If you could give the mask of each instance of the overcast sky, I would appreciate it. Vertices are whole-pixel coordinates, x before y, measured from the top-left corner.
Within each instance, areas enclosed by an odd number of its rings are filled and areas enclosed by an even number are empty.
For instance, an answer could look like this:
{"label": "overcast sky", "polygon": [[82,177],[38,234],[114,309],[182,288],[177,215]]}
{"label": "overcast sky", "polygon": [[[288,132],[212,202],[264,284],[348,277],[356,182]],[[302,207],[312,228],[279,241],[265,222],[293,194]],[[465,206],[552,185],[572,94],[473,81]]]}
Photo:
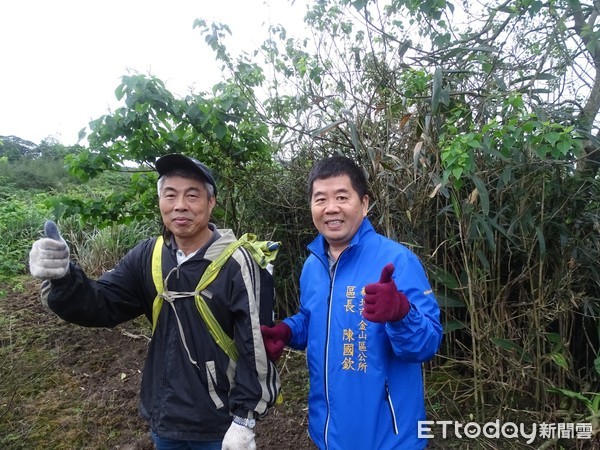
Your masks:
{"label": "overcast sky", "polygon": [[214,20],[230,25],[233,35],[225,44],[235,51],[256,49],[266,36],[266,23],[282,23],[291,34],[301,31],[305,2],[297,1],[294,7],[286,0],[122,0],[12,0],[0,2],[0,47],[2,66],[0,70],[0,136],[14,135],[38,144],[47,137],[54,137],[67,146],[75,144],[80,129],[118,105],[114,93],[121,77],[131,71],[154,75],[166,82],[168,90],[178,95],[186,95],[192,86],[195,92],[210,89],[220,78],[217,63],[198,29],[192,29],[195,18]]}

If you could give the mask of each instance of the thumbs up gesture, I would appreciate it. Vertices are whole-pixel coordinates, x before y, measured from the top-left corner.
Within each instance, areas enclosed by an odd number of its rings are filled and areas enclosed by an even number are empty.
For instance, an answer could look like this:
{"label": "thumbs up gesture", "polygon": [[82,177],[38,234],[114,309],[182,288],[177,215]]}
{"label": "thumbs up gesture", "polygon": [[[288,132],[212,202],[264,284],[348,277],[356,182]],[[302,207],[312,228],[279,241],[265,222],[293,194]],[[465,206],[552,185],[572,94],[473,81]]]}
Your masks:
{"label": "thumbs up gesture", "polygon": [[35,241],[30,252],[29,266],[31,275],[37,278],[46,279],[56,279],[64,277],[69,272],[69,262],[70,254],[69,249],[65,241],[61,236],[56,224],[53,221],[47,220],[44,226],[44,231],[45,237]]}
{"label": "thumbs up gesture", "polygon": [[392,278],[393,273],[395,269],[393,264],[389,263],[382,270],[379,282],[365,285],[364,307],[362,315],[366,319],[373,322],[383,323],[391,321],[397,321],[403,319],[410,310],[410,305],[408,299],[403,293],[398,291],[395,283]]}

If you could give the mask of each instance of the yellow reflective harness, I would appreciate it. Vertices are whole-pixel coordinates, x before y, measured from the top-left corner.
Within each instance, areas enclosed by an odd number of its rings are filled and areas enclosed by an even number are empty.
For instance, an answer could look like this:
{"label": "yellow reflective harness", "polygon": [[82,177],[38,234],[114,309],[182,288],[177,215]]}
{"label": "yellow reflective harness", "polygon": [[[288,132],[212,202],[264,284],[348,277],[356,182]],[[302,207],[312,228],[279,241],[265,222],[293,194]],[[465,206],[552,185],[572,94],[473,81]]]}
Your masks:
{"label": "yellow reflective harness", "polygon": [[[214,316],[201,294],[208,285],[214,281],[223,265],[235,251],[238,247],[242,246],[249,251],[259,266],[263,269],[276,258],[280,243],[271,241],[257,241],[255,235],[247,233],[237,240],[229,244],[221,254],[213,261],[209,265],[203,274],[194,292],[189,294],[194,296],[196,306],[210,333],[214,340],[233,361],[237,361],[238,353],[232,338],[227,335]],[[156,240],[152,255],[152,275],[157,293],[152,309],[152,333],[155,330],[163,303],[163,299],[169,298],[169,292],[165,291],[162,268],[162,257],[163,237],[159,236]]]}

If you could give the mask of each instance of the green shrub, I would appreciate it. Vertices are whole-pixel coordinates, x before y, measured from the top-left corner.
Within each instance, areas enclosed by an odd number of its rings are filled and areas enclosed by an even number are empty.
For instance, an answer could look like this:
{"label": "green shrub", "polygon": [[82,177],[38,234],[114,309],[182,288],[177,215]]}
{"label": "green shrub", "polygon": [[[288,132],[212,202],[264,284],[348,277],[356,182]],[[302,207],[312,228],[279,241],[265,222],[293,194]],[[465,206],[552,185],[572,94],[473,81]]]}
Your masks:
{"label": "green shrub", "polygon": [[16,191],[12,192],[8,189],[3,189],[2,194],[3,199],[0,205],[0,233],[2,237],[0,241],[0,253],[2,257],[0,261],[0,279],[7,279],[26,272],[27,268],[29,250],[33,241],[39,237],[46,217],[48,213],[41,201],[44,195],[40,194],[35,196]]}

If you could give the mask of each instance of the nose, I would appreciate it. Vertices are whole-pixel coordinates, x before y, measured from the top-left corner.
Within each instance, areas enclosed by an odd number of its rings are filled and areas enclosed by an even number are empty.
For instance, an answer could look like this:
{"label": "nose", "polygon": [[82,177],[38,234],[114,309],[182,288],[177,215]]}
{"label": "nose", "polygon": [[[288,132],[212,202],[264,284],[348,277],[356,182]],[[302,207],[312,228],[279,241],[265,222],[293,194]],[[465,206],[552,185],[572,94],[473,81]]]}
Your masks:
{"label": "nose", "polygon": [[175,210],[177,211],[188,210],[187,203],[184,196],[177,196],[175,200],[174,207]]}
{"label": "nose", "polygon": [[335,213],[339,211],[339,207],[338,203],[334,200],[328,200],[325,205],[324,211],[326,214],[329,213]]}

